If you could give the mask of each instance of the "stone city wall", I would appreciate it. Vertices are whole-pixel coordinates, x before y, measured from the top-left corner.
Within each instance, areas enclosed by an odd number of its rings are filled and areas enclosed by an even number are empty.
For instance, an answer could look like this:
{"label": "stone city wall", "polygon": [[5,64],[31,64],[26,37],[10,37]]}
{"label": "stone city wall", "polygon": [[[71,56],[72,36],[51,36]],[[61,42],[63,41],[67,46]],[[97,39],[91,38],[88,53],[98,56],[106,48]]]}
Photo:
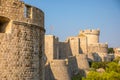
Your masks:
{"label": "stone city wall", "polygon": [[68,58],[68,61],[69,69],[71,77],[78,74],[79,72],[77,61],[75,56],[72,56]]}
{"label": "stone city wall", "polygon": [[51,35],[45,35],[45,54],[47,58],[47,61],[51,61],[51,60],[59,58],[59,45],[58,40],[55,36]]}
{"label": "stone city wall", "polygon": [[[45,43],[47,47],[45,47],[45,51],[46,51],[47,58],[51,58],[52,55],[52,59],[50,59],[50,66],[52,73],[55,78],[55,79],[59,79],[64,80],[67,77],[63,77],[64,79],[61,79],[61,73],[62,75],[63,76],[65,76],[62,74],[66,74],[68,70],[69,74],[70,75],[66,75],[70,77],[65,80],[68,80],[73,76],[79,73],[83,76],[86,76],[86,74],[89,69],[89,65],[88,60],[89,62],[94,61],[104,61],[107,56],[107,52],[108,46],[107,44],[103,44],[99,43],[99,35],[100,31],[98,30],[84,30],[86,31],[81,31],[83,32],[78,35],[79,36],[72,37],[68,37],[66,41],[64,42],[60,42],[57,40],[56,40],[55,36],[51,35],[52,36],[48,35],[44,36],[46,37],[46,43]],[[65,67],[66,64],[64,60],[67,59],[69,60],[67,62],[68,64],[66,69]],[[60,71],[59,75],[57,74],[59,71],[58,69],[63,69],[67,71],[62,71],[62,72]],[[54,55],[60,56],[58,58],[54,58],[56,57]]]}
{"label": "stone city wall", "polygon": [[85,53],[86,55],[88,51],[88,47],[87,44],[88,46],[87,37],[85,36],[79,37],[80,39],[80,44],[79,42],[80,47],[80,51],[79,52],[81,53]]}
{"label": "stone city wall", "polygon": [[104,44],[98,43],[96,44],[89,44],[88,47],[88,53],[95,53],[93,52],[102,53],[107,53],[108,51],[108,44]]}
{"label": "stone city wall", "polygon": [[[81,70],[88,70],[89,69],[89,65],[87,60],[87,56],[84,54],[78,54],[80,55],[76,55],[77,65],[78,63],[78,68]],[[82,64],[82,65],[81,66],[81,64]]]}
{"label": "stone city wall", "polygon": [[69,70],[68,65],[68,60],[67,59],[65,60],[54,60],[50,62],[50,66],[54,76],[55,80],[71,80],[70,74],[68,68]]}
{"label": "stone city wall", "polygon": [[59,59],[64,59],[68,58],[69,54],[68,55],[69,48],[69,44],[66,42],[59,42]]}
{"label": "stone city wall", "polygon": [[46,63],[45,66],[45,80],[55,80],[55,78],[51,69],[50,64],[51,63]]}
{"label": "stone city wall", "polygon": [[78,53],[79,55],[80,48],[80,44],[79,46],[80,41],[78,37],[70,37],[69,36],[68,41],[72,55],[73,56],[77,55]]}

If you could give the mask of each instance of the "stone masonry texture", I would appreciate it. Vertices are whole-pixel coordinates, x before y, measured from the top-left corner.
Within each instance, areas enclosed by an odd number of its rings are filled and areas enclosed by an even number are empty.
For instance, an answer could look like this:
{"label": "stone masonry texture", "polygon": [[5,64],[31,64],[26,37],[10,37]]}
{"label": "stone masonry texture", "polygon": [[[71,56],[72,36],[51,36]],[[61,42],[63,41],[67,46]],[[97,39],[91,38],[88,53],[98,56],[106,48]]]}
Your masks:
{"label": "stone masonry texture", "polygon": [[21,1],[17,0],[0,0],[1,1],[0,6],[0,80],[44,80],[44,63],[43,59],[44,47],[44,35],[45,31],[44,26],[44,13],[39,9],[32,6],[28,5]]}

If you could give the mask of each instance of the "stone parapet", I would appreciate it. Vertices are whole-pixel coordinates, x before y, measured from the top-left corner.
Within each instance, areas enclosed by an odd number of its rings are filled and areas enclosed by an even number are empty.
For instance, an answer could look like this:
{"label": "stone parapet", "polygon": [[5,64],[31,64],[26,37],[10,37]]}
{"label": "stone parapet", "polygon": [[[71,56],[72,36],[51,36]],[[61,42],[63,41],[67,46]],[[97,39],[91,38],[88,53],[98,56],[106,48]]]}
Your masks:
{"label": "stone parapet", "polygon": [[1,0],[0,11],[0,16],[3,16],[9,18],[11,20],[15,21],[19,21],[31,23],[38,25],[42,27],[44,27],[44,15],[43,11],[35,7],[24,3],[24,2],[17,0],[9,0],[7,1],[3,0],[2,2]]}

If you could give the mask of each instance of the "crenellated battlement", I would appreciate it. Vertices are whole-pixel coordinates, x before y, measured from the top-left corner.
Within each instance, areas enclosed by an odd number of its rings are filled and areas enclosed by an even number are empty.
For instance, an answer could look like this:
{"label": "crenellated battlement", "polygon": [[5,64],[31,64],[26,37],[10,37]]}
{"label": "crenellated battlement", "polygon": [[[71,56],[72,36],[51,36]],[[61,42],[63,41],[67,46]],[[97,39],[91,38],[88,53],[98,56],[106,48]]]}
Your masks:
{"label": "crenellated battlement", "polygon": [[1,0],[0,5],[0,16],[3,16],[8,18],[13,21],[18,21],[27,23],[34,24],[41,27],[44,27],[44,24],[43,26],[44,22],[44,12],[42,10],[30,5],[26,4],[22,1],[18,0],[10,0],[4,1],[6,0]]}
{"label": "crenellated battlement", "polygon": [[86,30],[80,30],[80,33],[78,34],[90,34],[99,35],[100,34],[100,30],[98,29],[94,30],[96,29],[88,29]]}

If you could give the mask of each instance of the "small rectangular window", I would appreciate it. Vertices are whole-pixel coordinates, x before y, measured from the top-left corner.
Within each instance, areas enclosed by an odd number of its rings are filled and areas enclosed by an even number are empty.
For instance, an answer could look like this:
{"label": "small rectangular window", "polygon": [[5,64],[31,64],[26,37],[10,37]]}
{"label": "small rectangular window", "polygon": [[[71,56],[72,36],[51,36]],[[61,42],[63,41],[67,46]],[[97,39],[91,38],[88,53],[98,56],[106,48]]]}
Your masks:
{"label": "small rectangular window", "polygon": [[32,10],[31,6],[25,5],[24,12],[24,16],[27,18],[31,18],[32,17],[32,13],[31,15]]}

